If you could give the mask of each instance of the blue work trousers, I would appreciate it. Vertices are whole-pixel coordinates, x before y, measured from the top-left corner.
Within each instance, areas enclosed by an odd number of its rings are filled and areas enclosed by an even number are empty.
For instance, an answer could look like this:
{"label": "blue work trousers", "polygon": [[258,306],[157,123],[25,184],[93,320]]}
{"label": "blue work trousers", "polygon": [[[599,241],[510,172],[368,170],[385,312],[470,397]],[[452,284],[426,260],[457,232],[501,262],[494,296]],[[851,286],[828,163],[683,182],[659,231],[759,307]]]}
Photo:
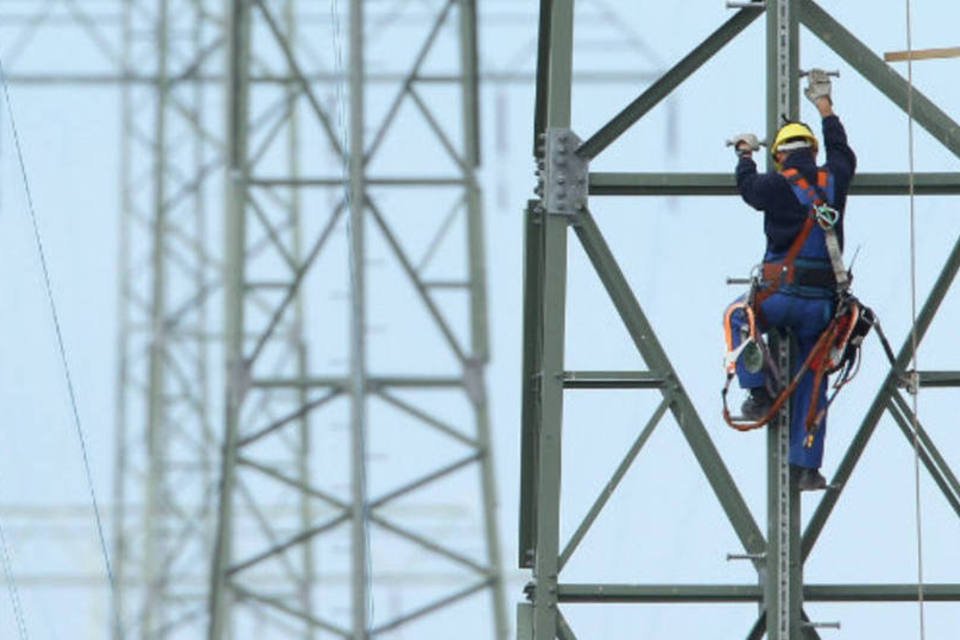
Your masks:
{"label": "blue work trousers", "polygon": [[[791,380],[807,357],[834,314],[834,302],[833,298],[802,297],[777,291],[763,302],[757,330],[764,333],[770,328],[789,329],[798,343],[790,374]],[[818,426],[812,446],[808,448],[803,445],[807,434],[805,422],[813,391],[814,372],[808,370],[802,377],[791,399],[789,462],[793,465],[815,469],[821,467],[826,427],[826,412]],[[764,386],[766,372],[749,373],[738,359],[736,371],[740,387],[750,389]],[[747,322],[746,314],[741,308],[727,315],[730,320],[731,337],[735,348],[741,343],[742,329]],[[824,408],[826,403],[827,379],[825,375],[818,390],[818,410]],[[734,304],[743,302],[745,297],[740,297]]]}

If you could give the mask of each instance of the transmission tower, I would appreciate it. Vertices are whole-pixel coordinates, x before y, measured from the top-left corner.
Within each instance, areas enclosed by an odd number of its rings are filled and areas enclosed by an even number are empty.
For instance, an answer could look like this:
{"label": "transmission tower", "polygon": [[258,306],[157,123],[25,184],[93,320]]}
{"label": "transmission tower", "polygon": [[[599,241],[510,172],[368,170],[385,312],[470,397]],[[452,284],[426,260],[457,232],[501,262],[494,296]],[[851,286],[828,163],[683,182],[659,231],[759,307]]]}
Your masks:
{"label": "transmission tower", "polygon": [[[479,635],[505,638],[506,629],[484,369],[488,358],[481,193],[475,177],[479,162],[476,6],[468,0],[396,5],[382,15],[364,14],[369,2],[342,3],[350,12],[309,23],[300,20],[303,4],[234,0],[226,17],[229,35],[225,335],[227,366],[226,430],[217,541],[212,580],[210,638],[225,638],[258,616],[268,626],[257,637],[313,637],[325,632],[360,639],[440,625],[449,610],[469,619]],[[422,500],[428,505],[450,501],[473,504],[471,534],[452,537],[409,515]],[[395,571],[436,573],[442,570],[450,579],[415,591],[396,614],[383,615],[383,580]],[[396,82],[369,83],[374,56],[379,64],[402,70]],[[277,86],[253,85],[254,52]],[[267,517],[265,504],[295,506],[292,517]],[[456,605],[484,597],[486,616]],[[348,590],[324,578],[338,573],[350,575]],[[320,362],[308,357],[303,345],[331,360]],[[257,523],[245,532],[238,527],[244,520]],[[409,11],[418,20],[400,20]],[[251,124],[269,122],[260,132]],[[264,571],[279,577],[265,582]]]}
{"label": "transmission tower", "polygon": [[[760,613],[746,638],[780,640],[818,637],[819,622],[807,618],[804,602],[903,602],[960,600],[959,584],[810,584],[803,581],[803,566],[838,501],[881,417],[888,412],[912,444],[916,418],[898,383],[913,353],[909,336],[844,455],[827,491],[802,532],[799,496],[784,454],[785,418],[767,428],[767,532],[759,527],[611,250],[592,209],[592,196],[736,195],[730,174],[590,172],[591,162],[714,55],[758,19],[766,18],[767,134],[771,140],[783,115],[795,119],[799,112],[799,31],[801,24],[904,111],[910,100],[915,121],[954,154],[960,154],[960,127],[860,41],[812,0],[776,0],[734,4],[742,8],[597,132],[582,141],[571,128],[574,0],[543,0],[541,6],[540,53],[535,128],[542,198],[531,202],[527,211],[523,388],[523,441],[521,487],[520,566],[533,569],[528,598],[518,609],[519,638],[542,640],[578,638],[563,612],[573,603],[757,603]],[[740,555],[757,570],[755,584],[574,584],[563,581],[563,571],[656,428],[668,413],[674,418],[744,549]],[[561,487],[576,481],[561,473],[561,434],[571,426],[563,421],[566,390],[651,390],[659,394],[660,402],[565,545],[560,538]],[[629,371],[570,371],[565,361],[568,238],[572,229],[647,368]],[[851,191],[856,194],[905,195],[912,183],[917,194],[956,194],[959,185],[956,173],[882,174],[858,174]],[[954,511],[960,516],[960,485],[927,430],[917,427],[918,456]],[[960,266],[960,243],[957,239],[914,325],[919,340],[925,335]],[[958,372],[920,372],[915,376],[919,386],[956,386]],[[564,452],[568,460],[581,452]]]}
{"label": "transmission tower", "polygon": [[115,494],[115,563],[119,588],[115,595],[116,637],[157,638],[196,637],[204,623],[206,560],[212,552],[219,436],[215,428],[213,394],[219,371],[210,365],[217,332],[212,303],[220,285],[221,266],[210,237],[220,211],[210,206],[224,158],[218,86],[203,81],[221,69],[222,42],[218,3],[207,0],[178,3],[167,0],[134,0],[122,3],[122,64],[120,78],[122,109],[119,354]]}

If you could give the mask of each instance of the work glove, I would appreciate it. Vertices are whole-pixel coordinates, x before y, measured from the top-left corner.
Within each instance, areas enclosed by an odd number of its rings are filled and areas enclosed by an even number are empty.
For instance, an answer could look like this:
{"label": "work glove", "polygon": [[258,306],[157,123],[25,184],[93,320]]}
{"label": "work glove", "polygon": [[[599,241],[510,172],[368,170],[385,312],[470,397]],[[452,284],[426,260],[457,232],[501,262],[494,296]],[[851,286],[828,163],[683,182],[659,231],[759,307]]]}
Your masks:
{"label": "work glove", "polygon": [[808,84],[804,92],[809,101],[816,106],[817,102],[820,98],[826,97],[832,105],[831,95],[831,82],[827,72],[821,69],[811,69],[808,74]]}
{"label": "work glove", "polygon": [[741,133],[735,135],[726,142],[727,146],[733,146],[737,155],[740,156],[748,155],[754,151],[759,150],[759,141],[756,135],[751,133]]}

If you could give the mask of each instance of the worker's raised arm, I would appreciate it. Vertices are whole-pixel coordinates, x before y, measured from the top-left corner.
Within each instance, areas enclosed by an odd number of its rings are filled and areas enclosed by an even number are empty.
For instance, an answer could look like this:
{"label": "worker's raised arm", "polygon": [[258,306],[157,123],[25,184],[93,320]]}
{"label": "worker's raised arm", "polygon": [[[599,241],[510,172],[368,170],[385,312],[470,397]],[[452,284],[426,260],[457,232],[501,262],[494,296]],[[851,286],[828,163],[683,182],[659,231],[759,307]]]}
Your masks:
{"label": "worker's raised arm", "polygon": [[856,170],[856,156],[848,144],[845,129],[834,112],[831,94],[831,82],[826,72],[819,69],[811,69],[808,78],[808,85],[804,91],[805,95],[817,109],[822,119],[822,128],[827,165],[844,194]]}
{"label": "worker's raised arm", "polygon": [[758,210],[763,210],[770,204],[771,198],[778,187],[778,176],[758,173],[756,164],[752,157],[753,152],[759,150],[759,143],[756,135],[750,133],[736,134],[728,141],[728,145],[733,146],[739,158],[735,173],[737,186],[739,192],[746,203]]}

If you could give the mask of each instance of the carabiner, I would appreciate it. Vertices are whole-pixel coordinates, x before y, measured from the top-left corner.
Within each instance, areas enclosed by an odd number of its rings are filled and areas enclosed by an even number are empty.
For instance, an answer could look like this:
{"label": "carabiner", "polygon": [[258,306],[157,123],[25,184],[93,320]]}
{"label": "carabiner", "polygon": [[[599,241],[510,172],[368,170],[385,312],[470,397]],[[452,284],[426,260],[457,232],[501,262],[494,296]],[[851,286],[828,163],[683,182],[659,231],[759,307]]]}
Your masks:
{"label": "carabiner", "polygon": [[827,230],[834,227],[839,219],[839,212],[835,209],[826,204],[814,205],[815,218],[817,222],[822,229]]}

